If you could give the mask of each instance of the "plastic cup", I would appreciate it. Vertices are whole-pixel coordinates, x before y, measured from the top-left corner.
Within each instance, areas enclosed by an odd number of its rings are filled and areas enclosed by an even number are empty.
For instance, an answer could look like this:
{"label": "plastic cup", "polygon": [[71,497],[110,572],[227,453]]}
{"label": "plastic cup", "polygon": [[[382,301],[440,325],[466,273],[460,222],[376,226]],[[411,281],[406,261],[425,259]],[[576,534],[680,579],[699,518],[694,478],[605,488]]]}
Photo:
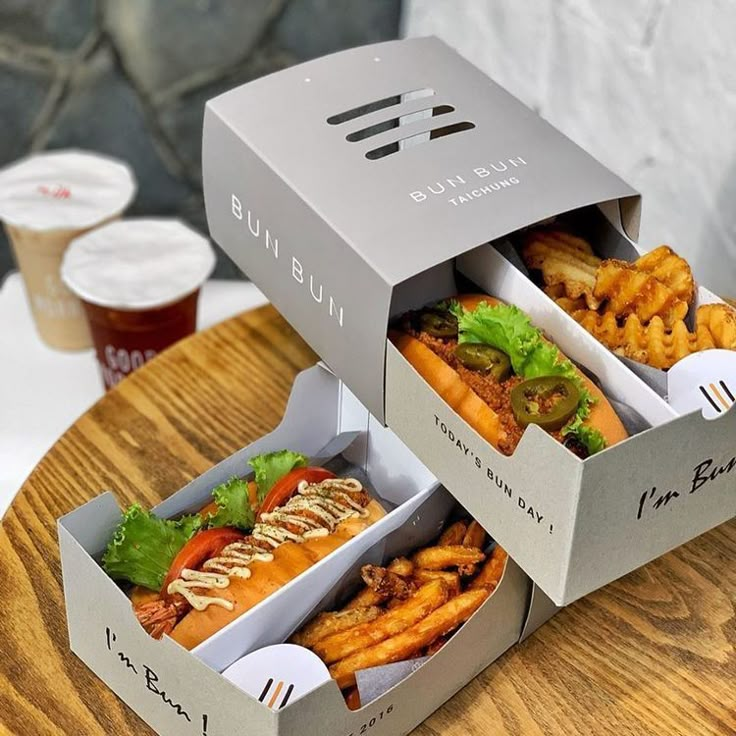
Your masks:
{"label": "plastic cup", "polygon": [[30,307],[39,335],[46,344],[57,349],[76,350],[91,347],[91,337],[81,304],[60,279],[60,266],[65,250],[73,239],[95,227],[119,216],[133,197],[136,187],[131,170],[121,162],[95,154],[72,151],[63,151],[34,155],[0,171],[0,215],[23,279]]}
{"label": "plastic cup", "polygon": [[167,347],[195,331],[198,299],[201,286],[211,273],[215,262],[214,253],[207,239],[177,220],[144,218],[116,221],[75,239],[64,255],[61,271],[63,282],[80,300],[87,318],[106,391]]}

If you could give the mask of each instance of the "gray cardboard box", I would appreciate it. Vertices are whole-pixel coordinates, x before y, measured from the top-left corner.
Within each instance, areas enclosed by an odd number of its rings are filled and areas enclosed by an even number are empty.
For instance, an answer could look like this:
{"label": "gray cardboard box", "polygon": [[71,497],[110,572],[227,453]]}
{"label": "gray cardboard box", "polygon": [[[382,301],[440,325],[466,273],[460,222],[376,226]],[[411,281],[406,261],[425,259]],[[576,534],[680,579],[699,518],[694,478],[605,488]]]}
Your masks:
{"label": "gray cardboard box", "polygon": [[[373,413],[395,431],[468,510],[478,517],[529,575],[559,605],[567,604],[736,514],[736,411],[732,408],[711,422],[695,411],[682,414],[557,307],[488,243],[549,217],[595,205],[623,240],[637,237],[640,201],[634,190],[436,38],[422,38],[366,46],[319,59],[261,78],[211,100],[206,107],[203,146],[203,179],[209,227],[214,238]],[[571,358],[596,375],[606,395],[635,409],[647,430],[583,462],[532,425],[512,457],[501,456],[450,410],[385,338],[391,317],[455,293],[458,271],[495,296],[522,307]]]}
{"label": "gray cardboard box", "polygon": [[323,447],[349,444],[343,453],[394,511],[189,653],[166,636],[159,642],[149,637],[136,621],[128,598],[97,563],[122,515],[111,493],[106,493],[58,520],[65,597],[71,649],[125,702],[160,734],[219,736],[227,734],[292,735],[310,733],[344,736],[370,726],[371,733],[389,736],[408,732],[491,662],[550,617],[556,609],[511,559],[496,591],[438,654],[359,711],[349,711],[335,682],[331,680],[274,711],[228,681],[219,673],[242,655],[282,641],[317,611],[331,605],[365,560],[380,562],[431,540],[456,502],[397,438],[370,415],[336,377],[319,365],[298,376],[282,423],[276,430],[215,466],[157,507],[158,515],[171,516],[202,507],[214,486],[247,468],[247,459],[257,453],[289,446],[313,455]]}

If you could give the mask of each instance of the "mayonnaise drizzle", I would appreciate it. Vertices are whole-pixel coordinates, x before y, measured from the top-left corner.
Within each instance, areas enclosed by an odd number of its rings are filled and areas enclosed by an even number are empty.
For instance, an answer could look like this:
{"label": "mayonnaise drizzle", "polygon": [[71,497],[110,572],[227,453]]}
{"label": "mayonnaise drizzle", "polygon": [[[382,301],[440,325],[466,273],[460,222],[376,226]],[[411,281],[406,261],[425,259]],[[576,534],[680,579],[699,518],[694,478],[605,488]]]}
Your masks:
{"label": "mayonnaise drizzle", "polygon": [[229,587],[229,578],[225,575],[198,571],[185,568],[182,572],[180,577],[169,584],[167,591],[168,595],[181,594],[195,610],[203,611],[210,605],[218,605],[229,611],[234,610],[234,602],[212,596],[201,596],[193,592],[192,588],[223,589]]}
{"label": "mayonnaise drizzle", "polygon": [[[304,480],[299,483],[296,494],[283,505],[268,513],[264,513],[251,532],[251,538],[273,550],[288,541],[301,544],[308,539],[324,537],[331,533],[340,522],[353,517],[366,517],[370,512],[348,494],[363,491],[363,485],[355,478],[334,478],[311,484]],[[217,557],[207,560],[200,571],[184,568],[180,577],[168,586],[167,594],[181,594],[195,610],[202,611],[210,605],[218,605],[230,611],[234,610],[234,603],[226,599],[194,593],[194,589],[227,589],[233,576],[246,579],[251,576],[250,564],[255,561],[268,562],[273,561],[273,554],[260,546],[243,540],[238,540],[225,546]],[[286,524],[303,530],[298,532],[284,528],[279,524]],[[304,516],[298,512],[308,512]]]}

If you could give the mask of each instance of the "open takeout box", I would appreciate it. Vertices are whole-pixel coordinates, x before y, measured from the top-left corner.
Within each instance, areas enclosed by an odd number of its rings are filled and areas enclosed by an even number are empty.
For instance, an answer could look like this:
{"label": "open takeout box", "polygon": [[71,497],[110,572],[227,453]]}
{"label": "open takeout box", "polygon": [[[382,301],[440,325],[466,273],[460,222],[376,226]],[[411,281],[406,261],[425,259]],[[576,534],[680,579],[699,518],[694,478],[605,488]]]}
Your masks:
{"label": "open takeout box", "polygon": [[369,724],[372,733],[390,735],[409,731],[486,666],[546,620],[556,609],[511,559],[495,592],[439,652],[391,689],[357,711],[349,711],[335,682],[331,680],[274,710],[226,680],[219,672],[244,654],[281,642],[317,611],[333,604],[364,561],[381,561],[430,541],[456,503],[393,433],[375,420],[344,385],[322,366],[316,366],[297,377],[282,424],[276,430],[218,464],[158,506],[157,514],[171,517],[203,506],[214,486],[246,470],[249,456],[287,447],[312,455],[332,442],[356,435],[342,454],[389,505],[399,504],[384,518],[190,652],[166,637],[159,642],[149,637],[134,617],[129,599],[97,563],[122,515],[111,493],[105,493],[59,520],[59,538],[71,649],[133,709],[159,733],[216,736],[240,731],[262,735],[318,733],[341,735],[358,732]]}
{"label": "open takeout box", "polygon": [[[544,219],[595,205],[620,237],[637,238],[640,199],[634,190],[437,39],[423,38],[377,44],[331,55],[250,82],[207,102],[203,146],[204,191],[210,232],[217,241],[378,419],[384,420],[558,605],[569,603],[736,514],[736,411],[732,408],[710,421],[697,410],[681,415],[660,394],[580,327],[488,243]],[[514,455],[506,458],[490,446],[440,399],[385,337],[393,316],[456,293],[459,273],[493,295],[523,308],[569,357],[594,374],[609,397],[634,408],[646,430],[591,458],[580,460],[536,427],[530,425]]]}

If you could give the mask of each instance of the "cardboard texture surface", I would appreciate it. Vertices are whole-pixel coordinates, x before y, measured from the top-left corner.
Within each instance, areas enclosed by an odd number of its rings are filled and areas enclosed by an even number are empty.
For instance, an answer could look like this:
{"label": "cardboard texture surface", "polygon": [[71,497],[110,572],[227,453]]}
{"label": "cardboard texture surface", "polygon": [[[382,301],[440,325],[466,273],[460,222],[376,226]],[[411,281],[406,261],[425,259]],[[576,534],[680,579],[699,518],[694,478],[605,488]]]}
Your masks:
{"label": "cardboard texture surface", "polygon": [[[391,42],[340,53],[262,78],[210,100],[206,109],[203,151],[205,200],[211,234],[373,413],[388,424],[487,528],[558,605],[566,604],[735,515],[736,507],[736,410],[730,408],[711,423],[695,412],[682,417],[663,398],[662,382],[610,353],[489,244],[554,215],[586,217],[592,222],[593,245],[602,255],[633,259],[639,254],[627,236],[637,236],[641,200],[631,188],[435,38]],[[458,272],[492,295],[523,308],[568,356],[592,373],[610,399],[625,405],[631,426],[651,428],[583,463],[533,425],[511,458],[501,455],[455,415],[385,339],[389,319],[453,294]],[[678,464],[663,462],[677,452]]]}
{"label": "cardboard texture surface", "polygon": [[298,376],[282,423],[276,430],[211,469],[157,507],[156,513],[169,516],[198,508],[221,480],[243,472],[247,458],[256,453],[286,447],[315,451],[352,440],[343,453],[347,461],[357,464],[383,498],[400,505],[380,521],[189,653],[167,637],[155,642],[136,621],[129,600],[96,562],[122,515],[111,493],[105,493],[59,520],[59,538],[71,649],[158,733],[212,735],[237,733],[285,735],[319,732],[341,736],[372,722],[372,733],[390,735],[407,732],[498,656],[518,641],[529,612],[532,583],[511,560],[497,591],[434,658],[373,702],[354,712],[348,710],[334,681],[329,681],[275,712],[218,674],[239,655],[284,640],[316,611],[331,605],[354,581],[361,564],[392,558],[432,539],[456,502],[390,431],[373,419],[336,377],[319,365]]}

